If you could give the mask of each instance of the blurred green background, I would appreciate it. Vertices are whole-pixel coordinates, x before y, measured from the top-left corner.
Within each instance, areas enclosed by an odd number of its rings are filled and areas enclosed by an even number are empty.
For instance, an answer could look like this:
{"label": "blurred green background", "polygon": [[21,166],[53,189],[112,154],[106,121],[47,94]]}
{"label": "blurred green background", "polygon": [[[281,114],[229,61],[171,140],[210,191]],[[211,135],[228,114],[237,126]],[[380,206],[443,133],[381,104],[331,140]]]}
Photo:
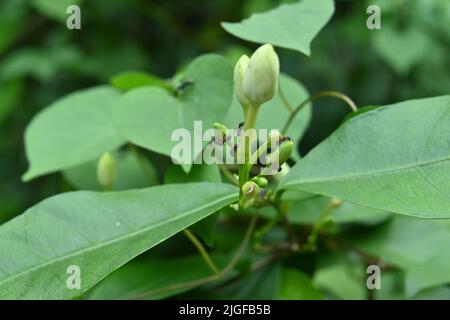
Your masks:
{"label": "blurred green background", "polygon": [[[239,21],[253,13],[271,9],[283,1],[257,0],[192,0],[188,1],[106,0],[99,1],[63,0],[1,0],[0,6],[0,223],[12,218],[40,200],[68,189],[60,173],[46,176],[25,184],[19,179],[27,167],[23,143],[24,128],[37,112],[59,97],[78,89],[109,82],[110,78],[121,71],[141,70],[163,77],[169,77],[181,66],[201,53],[214,52],[226,55],[234,62],[241,54],[253,51],[257,45],[234,38],[220,27],[220,21]],[[388,104],[407,99],[442,95],[450,93],[450,0],[386,0],[356,1],[336,1],[336,12],[331,21],[313,42],[311,58],[290,50],[278,49],[282,71],[293,76],[303,83],[311,94],[323,90],[337,90],[349,95],[359,106]],[[327,136],[337,127],[348,112],[342,102],[327,98],[315,103],[312,122],[305,137],[300,143],[300,150],[303,155]],[[379,4],[382,9],[382,30],[367,30],[366,25],[368,4]],[[80,4],[82,30],[67,30],[65,22],[67,16],[65,9],[70,4]]]}

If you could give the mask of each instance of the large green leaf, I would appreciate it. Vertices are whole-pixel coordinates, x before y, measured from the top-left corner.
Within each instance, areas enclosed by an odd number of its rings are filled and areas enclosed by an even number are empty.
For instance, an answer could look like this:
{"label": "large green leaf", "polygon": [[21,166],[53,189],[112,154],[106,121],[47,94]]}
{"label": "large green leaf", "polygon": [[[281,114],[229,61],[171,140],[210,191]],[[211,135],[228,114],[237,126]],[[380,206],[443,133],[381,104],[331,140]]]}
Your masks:
{"label": "large green leaf", "polygon": [[439,221],[430,220],[426,221],[404,216],[397,215],[389,222],[373,230],[365,230],[364,233],[350,237],[349,239],[354,245],[368,254],[377,257],[388,263],[399,267],[405,270],[421,264],[435,256],[446,256],[447,252],[447,248],[450,244],[450,232],[447,227]]}
{"label": "large green leaf", "polygon": [[[227,113],[230,106],[232,95],[232,66],[225,58],[215,55],[204,55],[192,62],[179,78],[192,82],[183,89],[178,97],[173,96],[165,90],[157,87],[145,87],[132,90],[123,95],[116,106],[115,115],[115,120],[118,130],[129,140],[133,143],[161,154],[170,156],[174,146],[180,143],[179,141],[171,141],[171,136],[175,129],[184,128],[190,131],[192,139],[194,139],[194,121],[202,121],[203,130],[211,128],[214,122],[223,120]],[[191,158],[192,161],[201,151],[194,151]],[[176,160],[180,160],[177,156]]]}
{"label": "large green leaf", "polygon": [[[104,193],[83,191],[63,194],[50,198],[31,208],[23,214],[0,227],[0,298],[23,299],[51,299],[72,298],[84,292],[110,273],[131,259],[233,201],[237,199],[237,188],[227,184],[201,183],[192,184],[170,185],[138,190]],[[66,282],[69,275],[65,272],[70,265],[79,266],[81,273],[81,289],[67,289]]]}
{"label": "large green leaf", "polygon": [[27,157],[31,166],[22,178],[26,181],[41,175],[69,168],[98,158],[104,152],[113,150],[125,142],[113,127],[111,118],[113,105],[119,97],[119,92],[109,87],[102,86],[73,93],[55,102],[40,112],[27,127],[25,135],[25,142]]}
{"label": "large green leaf", "polygon": [[450,95],[432,98],[412,100],[376,109],[349,120],[327,139],[314,149],[293,168],[282,183],[282,188],[301,190],[341,198],[361,205],[398,213],[426,218],[450,218],[450,141],[448,133],[450,132]]}
{"label": "large green leaf", "polygon": [[278,299],[289,300],[318,300],[323,299],[323,295],[315,286],[312,282],[312,279],[308,275],[303,272],[299,270],[286,268],[287,269],[283,269],[281,282],[278,294]]}
{"label": "large green leaf", "polygon": [[310,56],[310,44],[313,39],[329,20],[333,14],[334,10],[334,4],[332,0],[303,0],[296,3],[288,4],[284,4],[268,12],[255,14],[249,18],[237,23],[222,23],[223,28],[228,32],[239,38],[250,41],[260,43],[269,43],[281,47],[296,50]]}
{"label": "large green leaf", "polygon": [[[423,262],[413,266],[409,269],[406,275],[406,291],[409,296],[413,296],[423,289],[427,289],[437,287],[437,286],[450,283],[450,276],[448,271],[450,268],[450,257],[447,252],[437,255]],[[440,246],[445,245],[441,243]],[[446,246],[448,249],[448,242]]]}

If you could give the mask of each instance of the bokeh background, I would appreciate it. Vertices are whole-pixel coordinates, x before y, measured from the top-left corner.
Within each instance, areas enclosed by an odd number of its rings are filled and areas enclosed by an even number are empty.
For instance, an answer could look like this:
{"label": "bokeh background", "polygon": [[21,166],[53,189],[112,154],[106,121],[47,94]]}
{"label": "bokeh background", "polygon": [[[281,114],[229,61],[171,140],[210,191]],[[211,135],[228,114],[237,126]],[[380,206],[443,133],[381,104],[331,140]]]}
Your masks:
{"label": "bokeh background", "polygon": [[[0,223],[8,220],[44,198],[70,189],[60,174],[46,176],[25,184],[19,179],[27,167],[24,151],[23,137],[26,125],[38,111],[59,97],[75,90],[109,82],[112,76],[120,72],[130,70],[142,70],[164,78],[169,77],[179,68],[201,53],[214,52],[226,55],[233,62],[243,53],[251,52],[258,46],[229,35],[220,26],[221,21],[239,21],[253,13],[269,10],[284,1],[269,0],[192,0],[188,1],[136,0],[125,1],[115,0],[88,1],[76,0],[1,0],[0,5]],[[313,42],[311,58],[290,50],[278,49],[282,71],[300,80],[311,93],[329,89],[340,91],[350,96],[359,106],[388,104],[407,99],[442,95],[450,93],[450,0],[397,0],[349,1],[337,0],[335,14],[330,22]],[[326,98],[315,103],[311,124],[299,147],[302,154],[306,153],[335,129],[349,111],[340,101]],[[65,8],[70,4],[80,4],[83,29],[69,31],[65,24],[66,17]],[[382,8],[382,30],[368,30],[366,26],[366,9],[369,4],[379,4]]]}

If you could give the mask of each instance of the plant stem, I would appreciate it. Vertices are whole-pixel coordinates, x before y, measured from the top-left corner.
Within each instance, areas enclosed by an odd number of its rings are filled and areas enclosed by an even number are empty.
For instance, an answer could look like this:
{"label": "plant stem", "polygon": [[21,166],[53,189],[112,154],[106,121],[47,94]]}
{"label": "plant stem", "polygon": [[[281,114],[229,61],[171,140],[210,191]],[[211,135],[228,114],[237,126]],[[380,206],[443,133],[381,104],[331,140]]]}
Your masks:
{"label": "plant stem", "polygon": [[[172,291],[185,289],[189,289],[193,288],[197,286],[208,284],[221,279],[218,275],[214,275],[199,279],[176,284],[169,286],[145,292],[135,296],[128,298],[131,299],[141,299]],[[254,214],[252,217],[243,239],[241,244],[239,248],[228,264],[224,267],[220,273],[223,278],[226,275],[234,268],[236,264],[239,260],[247,247],[256,224],[257,219],[258,215]],[[268,259],[262,259],[256,262],[254,266],[252,267],[252,271],[263,266],[272,260],[272,258]]]}
{"label": "plant stem", "polygon": [[[248,179],[250,170],[249,170],[248,166],[250,155],[249,155],[251,147],[253,140],[253,132],[248,132],[246,131],[255,127],[258,112],[260,106],[254,105],[249,105],[244,123],[244,125],[240,143],[240,148],[244,148],[244,163],[239,166],[239,199],[243,198],[242,197],[242,187]],[[238,151],[238,156],[243,151]]]}
{"label": "plant stem", "polygon": [[278,89],[279,95],[284,105],[290,113],[294,110],[292,106],[289,102],[287,98],[282,90],[281,85],[280,85]]}
{"label": "plant stem", "polygon": [[212,260],[208,253],[202,244],[192,232],[188,229],[184,229],[183,232],[187,237],[194,245],[197,249],[205,262],[209,267],[215,274],[217,278],[221,278],[222,277],[221,273],[219,269]]}
{"label": "plant stem", "polygon": [[219,168],[223,175],[232,183],[237,186],[239,186],[239,183],[232,173],[231,173],[225,165],[221,164],[219,164]]}
{"label": "plant stem", "polygon": [[334,91],[323,91],[315,94],[302,102],[298,107],[293,110],[288,119],[282,131],[285,135],[287,131],[293,120],[299,111],[305,106],[309,103],[314,101],[319,98],[324,97],[334,97],[338,98],[342,100],[351,108],[353,112],[357,112],[357,108],[353,100],[344,94]]}

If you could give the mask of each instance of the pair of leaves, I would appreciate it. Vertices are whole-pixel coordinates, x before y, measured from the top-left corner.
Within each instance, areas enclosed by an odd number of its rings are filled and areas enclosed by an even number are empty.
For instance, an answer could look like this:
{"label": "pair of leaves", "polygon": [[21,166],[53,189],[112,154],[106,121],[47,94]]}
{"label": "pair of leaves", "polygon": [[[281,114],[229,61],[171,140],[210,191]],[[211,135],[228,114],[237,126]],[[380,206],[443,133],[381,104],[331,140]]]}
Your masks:
{"label": "pair of leaves", "polygon": [[281,184],[282,188],[298,190],[340,198],[361,205],[392,212],[426,218],[450,218],[450,135],[450,96],[437,97],[407,101],[369,111],[351,119],[345,123],[333,134],[313,150],[295,166]]}
{"label": "pair of leaves", "polygon": [[[214,122],[222,120],[226,115],[230,106],[232,95],[232,68],[226,59],[216,55],[205,55],[193,61],[186,69],[180,78],[185,81],[189,81],[185,88],[181,89],[180,97],[175,97],[162,88],[156,87],[144,87],[131,90],[126,93],[120,98],[115,111],[115,122],[118,129],[127,139],[133,143],[161,154],[171,156],[172,150],[179,142],[176,137],[172,140],[172,133],[177,129],[183,128],[188,130],[194,140],[194,121],[200,121],[204,130],[211,128]],[[191,162],[200,154],[202,150],[191,149],[192,153]],[[182,162],[182,155],[174,154],[176,160]],[[197,139],[202,139],[202,133],[196,130]],[[186,164],[185,169],[189,172],[190,165]]]}
{"label": "pair of leaves", "polygon": [[105,86],[100,86],[71,94],[58,100],[35,116],[26,129],[25,137],[26,153],[31,166],[23,177],[24,182],[41,175],[69,168],[99,158],[104,152],[116,149],[126,141],[114,128],[111,120],[113,107],[120,95],[119,91]]}
{"label": "pair of leaves", "polygon": [[310,56],[310,44],[313,39],[329,20],[333,14],[334,10],[334,2],[331,0],[303,0],[296,3],[288,4],[284,4],[270,11],[253,15],[249,18],[239,23],[222,23],[223,28],[228,32],[242,39],[259,43],[269,43],[281,47],[296,50]]}
{"label": "pair of leaves", "polygon": [[[179,128],[187,128],[193,137],[193,121],[202,121],[204,129],[212,127],[213,123],[224,118],[228,112],[232,95],[232,67],[223,57],[215,55],[205,55],[193,61],[181,76],[193,82],[177,97],[171,95],[160,82],[130,91],[121,96],[120,92],[110,87],[102,86],[73,93],[60,99],[40,112],[32,121],[27,128],[25,136],[26,152],[31,166],[22,179],[27,181],[41,175],[70,168],[99,158],[104,152],[115,150],[128,140],[156,152],[170,156],[174,143],[171,139],[172,131]],[[124,87],[123,78],[112,82],[119,86]],[[118,127],[113,126],[113,116]]]}
{"label": "pair of leaves", "polygon": [[[193,183],[188,185],[168,185],[138,190],[104,193],[84,191],[61,194],[43,201],[16,218],[0,227],[0,298],[8,299],[62,299],[75,297],[83,293],[107,275],[136,256],[237,199],[237,188],[228,184],[206,183]],[[66,271],[69,266],[79,266],[81,273],[81,289],[70,290],[65,282],[69,276]]]}

